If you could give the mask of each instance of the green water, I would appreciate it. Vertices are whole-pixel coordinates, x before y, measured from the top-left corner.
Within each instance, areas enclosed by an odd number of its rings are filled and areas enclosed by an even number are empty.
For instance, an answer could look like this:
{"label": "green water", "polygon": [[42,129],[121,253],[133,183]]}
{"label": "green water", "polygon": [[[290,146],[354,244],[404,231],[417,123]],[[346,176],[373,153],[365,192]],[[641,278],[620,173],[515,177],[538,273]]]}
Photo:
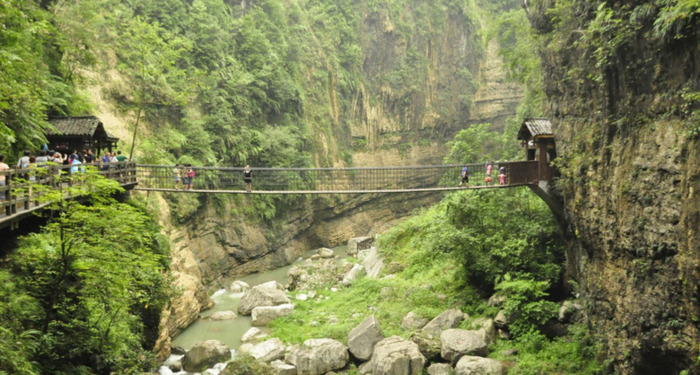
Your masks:
{"label": "green water", "polygon": [[[192,324],[173,340],[172,345],[181,347],[188,350],[197,343],[213,339],[221,341],[232,349],[238,349],[241,344],[240,338],[252,327],[250,316],[240,316],[235,320],[213,321],[205,318],[216,312],[230,310],[236,312],[243,293],[232,293],[222,289],[213,294],[211,298],[215,304],[213,308],[202,312],[201,318]],[[284,285],[287,283],[287,272],[293,265],[304,261],[300,259],[291,265],[261,273],[253,274],[241,279],[252,287],[259,284],[273,280],[277,281]],[[346,257],[346,246],[333,248],[338,260]],[[304,259],[318,252],[317,248],[304,254]],[[257,327],[263,330],[265,327]]]}

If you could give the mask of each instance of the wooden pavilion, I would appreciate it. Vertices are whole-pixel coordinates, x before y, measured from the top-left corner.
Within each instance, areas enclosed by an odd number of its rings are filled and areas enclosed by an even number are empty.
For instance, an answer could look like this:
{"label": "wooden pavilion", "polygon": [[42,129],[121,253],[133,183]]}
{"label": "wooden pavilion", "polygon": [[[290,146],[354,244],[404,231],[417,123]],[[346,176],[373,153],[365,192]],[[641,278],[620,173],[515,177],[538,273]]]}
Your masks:
{"label": "wooden pavilion", "polygon": [[525,146],[528,161],[538,161],[538,174],[540,180],[549,180],[554,177],[550,167],[550,163],[556,156],[555,141],[551,122],[545,118],[525,118],[517,135],[517,139],[521,141],[521,145]]}
{"label": "wooden pavilion", "polygon": [[46,136],[49,148],[64,153],[70,153],[75,150],[81,152],[88,149],[93,149],[96,155],[100,155],[103,150],[112,151],[120,140],[106,131],[103,124],[100,119],[94,116],[81,116],[79,117],[61,117],[49,119],[49,122],[54,126],[55,130],[51,130],[47,132]]}

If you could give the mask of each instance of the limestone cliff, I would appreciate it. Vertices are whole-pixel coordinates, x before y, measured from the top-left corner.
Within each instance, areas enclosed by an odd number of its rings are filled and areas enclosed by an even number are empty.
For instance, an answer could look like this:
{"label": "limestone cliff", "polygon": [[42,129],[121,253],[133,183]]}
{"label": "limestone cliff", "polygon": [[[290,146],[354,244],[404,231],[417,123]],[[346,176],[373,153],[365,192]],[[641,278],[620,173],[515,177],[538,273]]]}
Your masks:
{"label": "limestone cliff", "polygon": [[698,233],[700,226],[700,200],[697,195],[700,184],[700,145],[697,137],[700,81],[699,61],[700,19],[697,15],[677,20],[676,35],[668,35],[658,26],[670,8],[660,8],[659,2],[643,1],[633,4],[592,2],[580,0],[561,5],[549,0],[524,3],[532,24],[544,41],[540,51],[543,61],[546,91],[550,104],[548,113],[554,124],[562,177],[557,183],[566,207],[570,241],[570,273],[577,281],[586,300],[592,327],[603,343],[613,372],[623,374],[677,374],[684,370],[700,374],[700,288],[700,248]]}

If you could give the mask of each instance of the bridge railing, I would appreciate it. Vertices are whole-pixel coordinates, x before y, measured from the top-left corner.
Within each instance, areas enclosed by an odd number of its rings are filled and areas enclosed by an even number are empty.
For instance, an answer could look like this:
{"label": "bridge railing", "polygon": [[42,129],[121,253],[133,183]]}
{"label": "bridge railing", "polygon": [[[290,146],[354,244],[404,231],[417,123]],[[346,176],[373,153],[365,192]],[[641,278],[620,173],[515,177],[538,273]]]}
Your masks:
{"label": "bridge railing", "polygon": [[[252,190],[257,191],[294,192],[354,192],[390,190],[403,190],[451,188],[457,187],[461,179],[462,165],[447,165],[376,167],[334,168],[252,168],[253,174]],[[196,174],[192,181],[192,189],[210,191],[244,191],[246,187],[243,178],[243,167],[192,167]],[[136,169],[139,183],[137,190],[163,190],[186,189],[181,177],[179,184],[175,182],[175,166],[153,165],[138,165]],[[492,179],[492,186],[499,186],[498,171],[501,166],[506,166],[506,185],[510,186],[536,183],[537,175],[537,162],[493,162]],[[467,164],[470,174],[470,186],[484,186],[486,168],[485,164]]]}
{"label": "bridge railing", "polygon": [[98,168],[99,173],[108,178],[116,180],[123,186],[137,184],[136,169],[136,164],[132,162],[122,162],[120,163],[110,163],[103,168],[98,165],[89,164],[69,165],[60,165],[52,163],[34,168],[22,169],[16,169],[0,172],[0,176],[4,178],[4,185],[0,185],[0,219],[9,217],[23,211],[29,211],[41,205],[40,200],[42,192],[48,188],[54,190],[58,190],[86,183],[82,177],[88,167]]}

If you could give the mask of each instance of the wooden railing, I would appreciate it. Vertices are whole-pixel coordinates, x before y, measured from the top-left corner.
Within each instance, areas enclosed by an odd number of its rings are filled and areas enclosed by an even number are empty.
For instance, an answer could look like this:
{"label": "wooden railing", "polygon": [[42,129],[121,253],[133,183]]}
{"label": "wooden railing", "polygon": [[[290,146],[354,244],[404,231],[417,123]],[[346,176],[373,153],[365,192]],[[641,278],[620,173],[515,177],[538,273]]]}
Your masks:
{"label": "wooden railing", "polygon": [[0,228],[15,222],[17,218],[33,212],[46,206],[48,202],[42,202],[42,193],[48,190],[64,190],[77,185],[86,183],[83,177],[87,168],[96,168],[101,175],[119,182],[122,187],[132,187],[137,184],[136,175],[136,164],[132,162],[122,162],[120,163],[109,163],[103,166],[87,164],[71,165],[58,165],[52,163],[34,168],[12,170],[0,172],[0,176],[4,177],[4,185],[0,185]]}

